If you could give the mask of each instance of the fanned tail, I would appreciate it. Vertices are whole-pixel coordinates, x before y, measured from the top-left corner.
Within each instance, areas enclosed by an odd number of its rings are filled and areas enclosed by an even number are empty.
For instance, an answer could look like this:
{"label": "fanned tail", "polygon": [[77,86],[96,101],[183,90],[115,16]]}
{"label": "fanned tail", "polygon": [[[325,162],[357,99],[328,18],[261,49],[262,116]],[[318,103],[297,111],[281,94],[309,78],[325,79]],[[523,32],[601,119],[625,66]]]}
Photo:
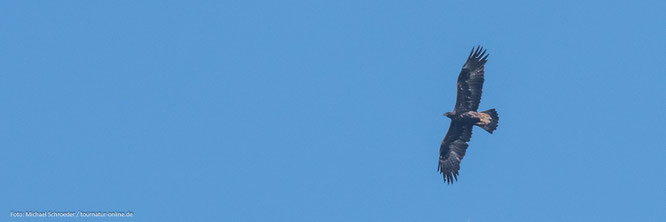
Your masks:
{"label": "fanned tail", "polygon": [[488,132],[492,134],[495,129],[496,129],[498,124],[499,118],[498,114],[494,108],[482,112],[480,113],[488,114],[490,117],[491,118],[489,123],[480,125],[478,124],[476,125],[482,128]]}

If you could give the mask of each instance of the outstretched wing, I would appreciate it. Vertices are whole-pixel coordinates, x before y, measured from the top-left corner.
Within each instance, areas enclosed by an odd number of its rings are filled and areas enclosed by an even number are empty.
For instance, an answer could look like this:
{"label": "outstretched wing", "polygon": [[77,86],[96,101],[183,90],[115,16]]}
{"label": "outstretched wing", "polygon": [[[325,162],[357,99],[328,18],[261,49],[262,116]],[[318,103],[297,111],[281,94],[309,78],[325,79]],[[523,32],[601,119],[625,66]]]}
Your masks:
{"label": "outstretched wing", "polygon": [[457,97],[454,112],[460,113],[470,111],[477,111],[481,99],[483,83],[484,83],[484,64],[486,63],[488,55],[485,55],[485,50],[480,46],[475,49],[473,48],[459,75],[457,82]]}
{"label": "outstretched wing", "polygon": [[457,180],[458,172],[460,168],[460,164],[466,152],[467,147],[472,135],[472,124],[454,121],[452,121],[447,133],[441,144],[439,158],[438,171],[443,174],[444,180],[448,183],[453,183],[454,180]]}

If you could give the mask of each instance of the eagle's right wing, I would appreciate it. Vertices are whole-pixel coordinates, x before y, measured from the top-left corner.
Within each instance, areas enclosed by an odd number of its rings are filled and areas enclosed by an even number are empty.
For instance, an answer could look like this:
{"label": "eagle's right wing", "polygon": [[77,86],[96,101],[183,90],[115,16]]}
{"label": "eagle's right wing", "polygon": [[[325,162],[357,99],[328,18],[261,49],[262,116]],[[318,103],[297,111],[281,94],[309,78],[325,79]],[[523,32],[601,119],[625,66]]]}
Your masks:
{"label": "eagle's right wing", "polygon": [[447,183],[453,183],[454,179],[457,180],[458,172],[460,168],[460,164],[466,152],[467,147],[472,135],[472,129],[473,125],[468,123],[463,123],[455,121],[452,121],[447,133],[441,144],[439,158],[438,171],[443,174],[444,178]]}
{"label": "eagle's right wing", "polygon": [[484,64],[486,63],[488,55],[485,55],[485,50],[479,46],[475,49],[473,48],[459,75],[457,82],[457,95],[456,104],[454,110],[459,113],[470,111],[477,111],[481,99],[483,83],[484,83]]}

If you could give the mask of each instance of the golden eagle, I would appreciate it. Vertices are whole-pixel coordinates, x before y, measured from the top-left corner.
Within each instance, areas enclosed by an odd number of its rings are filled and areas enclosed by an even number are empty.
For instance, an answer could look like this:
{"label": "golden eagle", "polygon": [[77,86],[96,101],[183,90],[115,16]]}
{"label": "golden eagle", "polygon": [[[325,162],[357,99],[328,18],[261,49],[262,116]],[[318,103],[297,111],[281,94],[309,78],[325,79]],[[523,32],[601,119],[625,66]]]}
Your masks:
{"label": "golden eagle", "polygon": [[446,183],[453,183],[458,177],[461,161],[464,156],[472,135],[472,129],[474,125],[478,126],[492,134],[497,126],[499,118],[495,108],[481,112],[477,112],[481,98],[484,79],[484,66],[488,57],[482,47],[478,46],[475,50],[473,47],[466,62],[463,66],[457,81],[457,96],[454,111],[443,114],[452,120],[447,133],[441,144],[439,158],[438,171],[443,174],[444,179]]}

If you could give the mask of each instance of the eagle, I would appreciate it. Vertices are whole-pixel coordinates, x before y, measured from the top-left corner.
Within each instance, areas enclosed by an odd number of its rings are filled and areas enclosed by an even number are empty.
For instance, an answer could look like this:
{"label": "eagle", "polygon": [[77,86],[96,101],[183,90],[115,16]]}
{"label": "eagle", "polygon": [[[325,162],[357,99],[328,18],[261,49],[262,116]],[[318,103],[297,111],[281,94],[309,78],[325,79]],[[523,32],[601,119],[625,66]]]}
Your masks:
{"label": "eagle", "polygon": [[443,176],[445,183],[451,184],[458,179],[461,161],[465,155],[468,144],[471,138],[473,126],[478,126],[492,134],[497,127],[499,119],[498,114],[494,108],[481,112],[477,112],[482,94],[482,89],[484,81],[484,66],[487,60],[488,55],[480,45],[475,48],[473,47],[458,77],[457,84],[457,94],[455,106],[452,112],[447,112],[443,115],[450,118],[451,122],[448,131],[441,144],[438,165],[438,170]]}

